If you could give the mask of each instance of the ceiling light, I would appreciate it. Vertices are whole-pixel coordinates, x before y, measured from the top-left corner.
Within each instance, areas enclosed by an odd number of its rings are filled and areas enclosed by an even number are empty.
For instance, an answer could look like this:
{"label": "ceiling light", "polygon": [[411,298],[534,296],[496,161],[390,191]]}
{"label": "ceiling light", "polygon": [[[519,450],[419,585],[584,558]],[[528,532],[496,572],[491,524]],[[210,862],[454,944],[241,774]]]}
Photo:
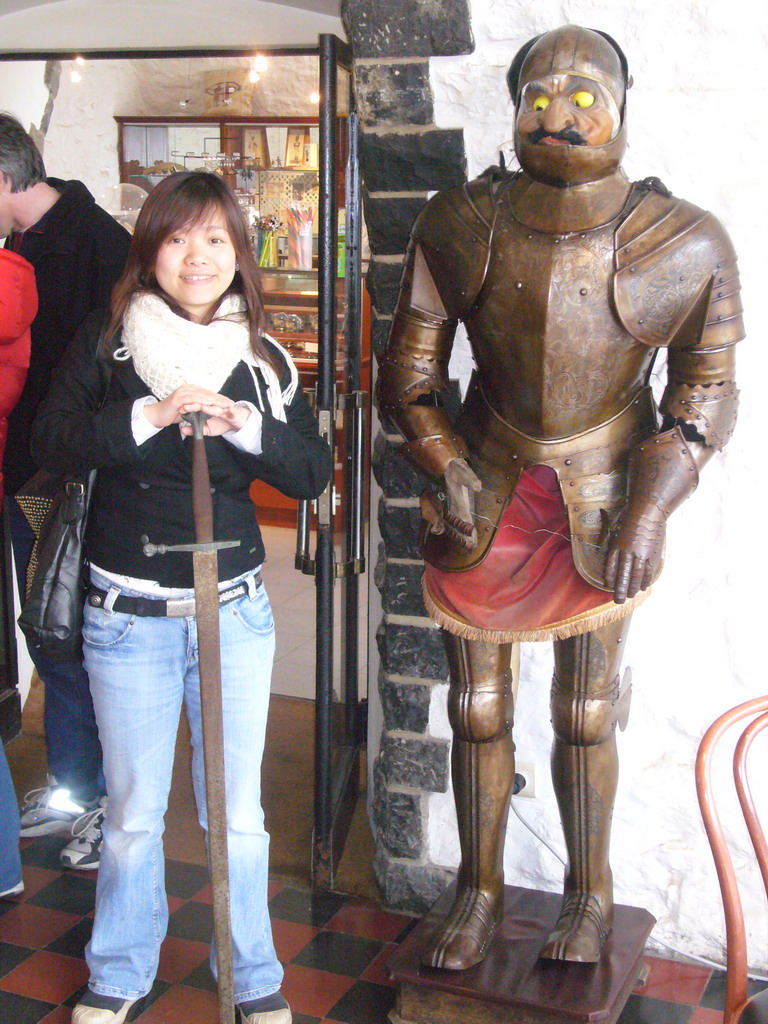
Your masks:
{"label": "ceiling light", "polygon": [[73,69],[70,73],[70,78],[72,83],[78,83],[82,80],[82,76],[78,71]]}
{"label": "ceiling light", "polygon": [[262,73],[268,69],[268,62],[265,56],[261,55],[257,55],[254,60],[253,65],[255,71]]}
{"label": "ceiling light", "polygon": [[310,95],[309,99],[311,103],[317,105],[320,101],[320,96],[318,92],[314,91]]}

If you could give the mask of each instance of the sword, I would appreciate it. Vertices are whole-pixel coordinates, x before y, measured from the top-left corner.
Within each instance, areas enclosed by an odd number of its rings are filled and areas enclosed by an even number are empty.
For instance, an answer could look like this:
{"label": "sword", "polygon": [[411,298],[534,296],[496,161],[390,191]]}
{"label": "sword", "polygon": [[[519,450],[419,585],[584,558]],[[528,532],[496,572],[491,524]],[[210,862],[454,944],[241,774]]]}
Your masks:
{"label": "sword", "polygon": [[226,790],[225,783],[218,588],[218,549],[240,545],[240,541],[213,542],[213,516],[209,472],[203,430],[208,415],[198,412],[183,416],[193,427],[192,497],[195,528],[195,544],[179,545],[152,544],[144,537],[144,552],[148,557],[174,550],[192,551],[194,580],[207,808],[209,857],[213,896],[213,910],[218,986],[220,1024],[232,1024],[234,1009],[234,990],[227,839]]}

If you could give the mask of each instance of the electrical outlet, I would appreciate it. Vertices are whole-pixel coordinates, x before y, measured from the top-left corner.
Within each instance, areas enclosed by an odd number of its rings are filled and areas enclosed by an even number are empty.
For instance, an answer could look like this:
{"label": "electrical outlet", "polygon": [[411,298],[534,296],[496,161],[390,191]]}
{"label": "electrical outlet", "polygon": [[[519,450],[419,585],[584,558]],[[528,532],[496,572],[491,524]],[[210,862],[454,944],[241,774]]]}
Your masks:
{"label": "electrical outlet", "polygon": [[531,763],[521,762],[517,762],[515,766],[515,771],[516,775],[522,776],[526,783],[520,789],[517,794],[518,796],[532,798],[536,797],[535,774],[535,765]]}

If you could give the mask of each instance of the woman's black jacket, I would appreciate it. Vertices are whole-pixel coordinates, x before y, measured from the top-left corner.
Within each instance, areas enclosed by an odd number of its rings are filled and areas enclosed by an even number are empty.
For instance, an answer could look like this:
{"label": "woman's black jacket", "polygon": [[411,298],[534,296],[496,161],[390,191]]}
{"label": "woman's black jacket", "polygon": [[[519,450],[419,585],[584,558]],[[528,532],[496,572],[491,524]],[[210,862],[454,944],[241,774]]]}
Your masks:
{"label": "woman's black jacket", "polygon": [[[167,427],[138,447],[130,430],[133,401],[150,393],[130,362],[116,362],[100,343],[105,323],[104,315],[93,315],[84,323],[61,362],[33,425],[32,450],[36,462],[48,471],[81,473],[95,467],[98,471],[86,536],[88,557],[95,566],[133,577],[156,580],[163,586],[192,587],[192,558],[188,552],[174,552],[148,559],[143,552],[142,535],[157,544],[185,544],[194,541],[191,490],[191,440],[182,436],[177,425]],[[264,381],[257,370],[262,398],[260,403],[251,369],[241,361],[221,388],[221,394],[263,407],[262,453],[256,456],[240,451],[222,437],[206,438],[213,503],[215,540],[240,540],[240,546],[219,550],[219,580],[230,579],[262,563],[265,550],[248,489],[253,479],[263,480],[293,499],[313,499],[323,491],[331,473],[329,446],[318,434],[316,421],[300,387],[286,411],[287,422],[278,421],[269,411]],[[290,381],[287,362],[281,380],[283,387]],[[111,353],[119,344],[118,338],[108,346]]]}

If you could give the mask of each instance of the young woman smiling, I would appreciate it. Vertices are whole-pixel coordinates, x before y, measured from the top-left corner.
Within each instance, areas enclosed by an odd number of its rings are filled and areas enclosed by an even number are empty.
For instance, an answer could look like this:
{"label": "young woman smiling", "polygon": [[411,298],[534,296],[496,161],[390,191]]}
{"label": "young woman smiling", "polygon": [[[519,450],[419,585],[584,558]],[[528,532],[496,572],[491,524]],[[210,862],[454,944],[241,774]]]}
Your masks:
{"label": "young woman smiling", "polygon": [[205,173],[172,174],[152,191],[139,216],[125,270],[114,291],[110,315],[88,321],[68,352],[36,421],[33,445],[39,464],[58,471],[99,469],[87,530],[91,585],[85,611],[84,652],[104,754],[108,801],[93,934],[86,953],[91,974],[88,992],[73,1012],[73,1024],[120,1024],[152,986],[168,915],[163,883],[162,835],[181,705],[185,703],[193,742],[192,773],[201,826],[206,827],[196,622],[187,602],[194,594],[190,554],[175,551],[149,561],[143,552],[143,536],[169,546],[193,540],[190,428],[181,417],[199,409],[210,416],[205,425],[216,539],[241,541],[219,554],[220,627],[235,997],[243,1024],[290,1024],[290,1011],[279,992],[283,971],[275,955],[267,908],[267,837],[260,802],[260,774],[274,646],[274,628],[268,600],[259,572],[265,551],[248,492],[252,479],[261,477],[293,498],[315,498],[330,476],[330,458],[287,355],[262,332],[263,316],[257,268],[237,200],[218,176]]}

